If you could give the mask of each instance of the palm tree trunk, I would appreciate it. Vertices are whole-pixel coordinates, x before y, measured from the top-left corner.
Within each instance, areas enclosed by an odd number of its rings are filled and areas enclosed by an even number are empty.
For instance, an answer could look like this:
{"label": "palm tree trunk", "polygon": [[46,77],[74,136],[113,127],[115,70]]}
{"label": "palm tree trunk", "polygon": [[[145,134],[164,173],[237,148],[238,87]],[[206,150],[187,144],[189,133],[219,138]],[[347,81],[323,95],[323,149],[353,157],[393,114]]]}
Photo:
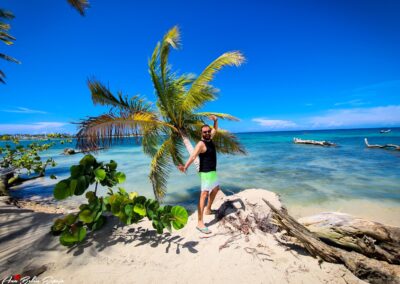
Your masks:
{"label": "palm tree trunk", "polygon": [[[194,149],[193,145],[192,145],[190,140],[188,136],[183,132],[180,132],[181,137],[185,146],[187,150],[190,155],[193,153]],[[195,158],[194,163],[198,172],[199,172],[200,166],[199,159],[197,156],[196,159]]]}

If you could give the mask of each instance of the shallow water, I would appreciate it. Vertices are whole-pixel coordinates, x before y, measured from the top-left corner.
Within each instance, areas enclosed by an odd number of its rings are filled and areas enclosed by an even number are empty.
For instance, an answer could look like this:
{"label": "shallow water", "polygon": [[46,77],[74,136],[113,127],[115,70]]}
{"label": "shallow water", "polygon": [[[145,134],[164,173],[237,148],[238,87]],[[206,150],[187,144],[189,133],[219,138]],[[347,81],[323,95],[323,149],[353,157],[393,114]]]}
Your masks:
{"label": "shallow water", "polygon": [[[400,151],[365,148],[364,137],[368,138],[370,144],[400,144],[400,129],[398,128],[387,134],[380,134],[378,129],[307,131],[249,133],[236,134],[249,153],[245,156],[234,156],[218,155],[218,171],[222,188],[227,192],[236,192],[246,188],[262,188],[269,189],[280,194],[286,205],[307,206],[316,206],[353,201],[365,201],[381,207],[400,209]],[[133,143],[117,145],[106,151],[101,151],[97,156],[98,160],[105,161],[112,159],[118,162],[118,170],[125,172],[128,178],[122,186],[129,191],[136,191],[149,197],[153,196],[152,189],[148,176],[150,159],[141,152],[141,147]],[[199,177],[192,166],[186,175],[174,170],[170,175],[167,195],[165,201],[169,203],[179,203],[194,208],[199,191]],[[83,155],[64,156],[60,154],[65,147],[73,147],[73,144],[58,144],[43,156],[52,156],[59,165],[48,170],[46,175],[55,174],[60,180],[69,176],[69,167],[79,161]],[[12,194],[20,197],[41,196],[51,196],[55,181],[47,177],[18,187]],[[299,145],[292,142],[293,136],[304,139],[325,140],[337,143],[340,147],[324,147],[308,145]],[[107,189],[101,189],[99,193],[105,193]]]}

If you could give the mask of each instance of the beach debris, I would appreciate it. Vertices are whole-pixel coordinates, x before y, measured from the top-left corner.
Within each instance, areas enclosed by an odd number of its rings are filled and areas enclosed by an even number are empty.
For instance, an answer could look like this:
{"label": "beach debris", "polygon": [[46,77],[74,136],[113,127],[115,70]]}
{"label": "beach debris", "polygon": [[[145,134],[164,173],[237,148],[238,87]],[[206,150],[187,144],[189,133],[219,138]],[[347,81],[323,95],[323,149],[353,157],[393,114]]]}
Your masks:
{"label": "beach debris", "polygon": [[274,261],[270,258],[270,255],[262,252],[256,249],[257,248],[245,247],[244,250],[246,253],[250,254],[255,258],[262,261],[268,260],[269,261]]}
{"label": "beach debris", "polygon": [[308,217],[301,218],[298,221],[305,226],[312,232],[316,233],[320,239],[332,242],[339,246],[356,251],[370,257],[386,261],[392,264],[400,264],[400,228],[384,225],[380,223],[367,220],[361,218],[357,218],[348,214],[336,212],[327,212]]}
{"label": "beach debris", "polygon": [[250,242],[250,235],[256,233],[257,229],[263,233],[274,233],[278,231],[279,227],[272,223],[272,220],[270,212],[266,213],[267,207],[263,204],[252,203],[245,199],[243,199],[238,196],[233,195],[225,198],[223,203],[220,206],[216,214],[216,218],[219,222],[219,227],[223,228],[224,234],[230,236],[219,248],[220,251],[225,248],[229,247],[233,241],[243,238],[246,243]]}
{"label": "beach debris", "polygon": [[298,138],[294,137],[293,140],[295,144],[306,144],[322,146],[336,146],[338,145],[332,142],[326,141],[309,140],[305,140]]}
{"label": "beach debris", "polygon": [[223,244],[219,247],[219,251],[220,251],[225,248],[227,248],[231,245],[229,244],[233,242],[236,240],[241,238],[241,234],[236,234],[238,235],[235,235],[231,237]]}
{"label": "beach debris", "polygon": [[368,139],[366,138],[365,137],[364,141],[367,147],[370,148],[375,148],[390,149],[399,150],[400,152],[400,145],[392,144],[378,145],[380,144],[370,144],[368,143]]}
{"label": "beach debris", "polygon": [[285,230],[292,236],[298,239],[298,240],[307,251],[313,256],[327,262],[343,264],[357,277],[370,283],[400,283],[400,266],[367,257],[355,251],[349,251],[326,244],[319,238],[317,234],[313,233],[304,226],[298,222],[284,210],[278,209],[265,199],[261,199],[270,207],[274,214],[273,215],[279,224],[280,227]]}

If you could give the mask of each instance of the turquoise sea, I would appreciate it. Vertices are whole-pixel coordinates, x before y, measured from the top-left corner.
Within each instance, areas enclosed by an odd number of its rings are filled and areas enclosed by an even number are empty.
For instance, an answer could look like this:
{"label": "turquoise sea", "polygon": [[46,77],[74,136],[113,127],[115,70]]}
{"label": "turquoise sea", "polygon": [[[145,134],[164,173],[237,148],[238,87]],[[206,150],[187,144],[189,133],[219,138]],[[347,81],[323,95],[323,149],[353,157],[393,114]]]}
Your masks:
{"label": "turquoise sea", "polygon": [[[247,188],[262,188],[271,190],[280,194],[287,207],[302,206],[302,208],[317,206],[324,208],[324,204],[329,205],[345,202],[350,209],[353,201],[355,205],[360,201],[375,205],[372,209],[387,208],[400,209],[400,151],[365,148],[364,137],[368,138],[370,144],[400,144],[400,128],[394,128],[390,133],[380,134],[378,129],[333,130],[243,133],[236,134],[249,153],[245,155],[235,156],[219,155],[217,167],[222,188],[227,193],[234,193]],[[152,189],[148,176],[150,159],[143,154],[140,146],[134,143],[132,138],[132,143],[114,146],[97,154],[98,159],[104,161],[114,160],[118,162],[118,169],[126,173],[127,179],[123,186],[127,191],[136,191],[149,197],[153,196]],[[165,202],[183,204],[191,209],[195,208],[199,190],[199,178],[193,166],[185,176],[176,169],[170,174],[168,191]],[[83,154],[68,156],[61,155],[63,148],[75,146],[73,144],[58,144],[44,155],[53,157],[59,165],[48,170],[48,175],[55,174],[59,180],[68,177],[70,166],[78,162]],[[55,180],[46,177],[16,188],[11,194],[20,197],[51,196]],[[325,147],[294,144],[292,141],[294,137],[305,139],[326,140],[337,143],[339,147]],[[106,189],[99,191],[105,193]]]}

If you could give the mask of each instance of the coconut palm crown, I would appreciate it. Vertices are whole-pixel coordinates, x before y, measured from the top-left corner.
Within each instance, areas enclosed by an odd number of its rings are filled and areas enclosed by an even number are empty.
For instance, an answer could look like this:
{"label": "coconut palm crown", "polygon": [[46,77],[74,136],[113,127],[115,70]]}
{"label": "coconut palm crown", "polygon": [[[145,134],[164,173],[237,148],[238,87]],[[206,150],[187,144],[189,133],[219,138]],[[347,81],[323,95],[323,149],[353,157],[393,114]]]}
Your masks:
{"label": "coconut palm crown", "polygon": [[[212,115],[222,119],[233,120],[239,120],[229,114],[210,112],[198,112],[206,103],[217,99],[218,90],[210,84],[216,72],[225,66],[239,66],[244,60],[243,55],[237,51],[224,53],[205,68],[201,74],[197,77],[192,74],[176,74],[168,63],[168,59],[171,48],[176,49],[180,47],[180,35],[178,27],[174,27],[165,34],[162,41],[157,44],[149,61],[149,71],[155,91],[156,99],[155,107],[138,96],[129,98],[120,92],[115,95],[105,86],[96,79],[88,79],[88,84],[94,104],[106,105],[111,107],[110,112],[96,117],[90,117],[80,122],[78,134],[78,147],[86,151],[106,147],[131,135],[140,135],[144,153],[152,158],[149,177],[153,186],[155,197],[159,200],[163,198],[166,192],[168,176],[173,167],[183,163],[185,147],[189,154],[194,150],[191,141],[198,141],[201,137],[201,127],[204,123],[204,119]],[[227,154],[245,154],[245,150],[232,133],[219,128],[213,139],[216,146],[217,152]],[[198,160],[195,163],[198,169]]]}

